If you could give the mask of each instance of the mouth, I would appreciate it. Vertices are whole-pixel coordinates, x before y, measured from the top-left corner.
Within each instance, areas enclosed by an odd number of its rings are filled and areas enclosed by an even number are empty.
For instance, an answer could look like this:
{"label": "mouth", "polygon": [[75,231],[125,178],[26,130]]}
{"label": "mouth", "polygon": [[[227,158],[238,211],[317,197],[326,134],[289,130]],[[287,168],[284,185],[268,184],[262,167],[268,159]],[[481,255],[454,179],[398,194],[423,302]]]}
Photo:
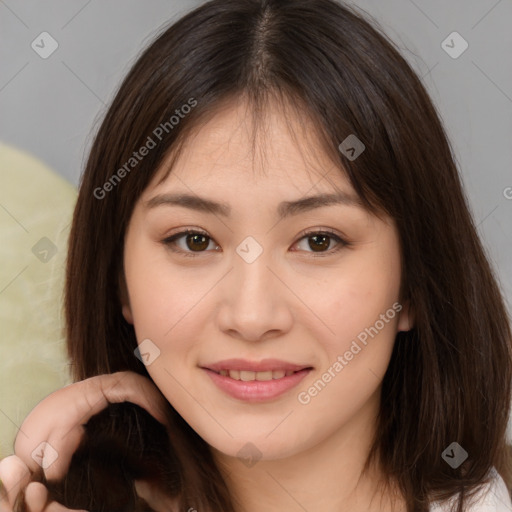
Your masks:
{"label": "mouth", "polygon": [[257,362],[240,359],[233,359],[225,360],[202,366],[203,369],[210,370],[220,375],[231,378],[235,380],[250,381],[256,380],[261,381],[267,381],[281,378],[293,375],[293,374],[306,369],[312,369],[311,365],[293,363],[277,359],[270,359],[268,358]]}
{"label": "mouth", "polygon": [[[301,370],[296,371],[288,370],[277,370],[257,371],[259,372],[243,370],[224,369],[219,371],[211,370],[219,375],[233,379],[246,382],[255,381],[267,381],[281,379],[284,377],[288,377]],[[303,369],[312,369],[307,367]]]}
{"label": "mouth", "polygon": [[273,359],[268,359],[258,362],[254,362],[238,359],[231,359],[200,367],[206,372],[213,382],[220,390],[237,399],[250,402],[261,402],[274,399],[294,387],[313,370],[312,366],[291,363]]}

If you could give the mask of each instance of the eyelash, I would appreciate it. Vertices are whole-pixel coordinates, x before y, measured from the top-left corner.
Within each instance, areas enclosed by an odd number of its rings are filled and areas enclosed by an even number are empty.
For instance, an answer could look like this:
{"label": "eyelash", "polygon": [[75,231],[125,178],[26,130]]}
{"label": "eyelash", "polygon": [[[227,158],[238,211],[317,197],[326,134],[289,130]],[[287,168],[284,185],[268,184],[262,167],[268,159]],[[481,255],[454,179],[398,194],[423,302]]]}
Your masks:
{"label": "eyelash", "polygon": [[[313,251],[305,251],[307,252],[311,252],[313,257],[322,257],[329,256],[336,253],[342,249],[351,245],[351,243],[342,238],[333,231],[332,230],[317,230],[304,231],[299,234],[300,237],[294,245],[303,239],[315,235],[325,235],[335,240],[339,244],[333,249],[317,253]],[[196,257],[208,251],[201,251],[193,252],[175,248],[175,241],[186,235],[202,235],[212,241],[214,240],[204,231],[193,229],[187,229],[170,236],[160,242],[167,246],[174,252],[180,253],[187,257]]]}

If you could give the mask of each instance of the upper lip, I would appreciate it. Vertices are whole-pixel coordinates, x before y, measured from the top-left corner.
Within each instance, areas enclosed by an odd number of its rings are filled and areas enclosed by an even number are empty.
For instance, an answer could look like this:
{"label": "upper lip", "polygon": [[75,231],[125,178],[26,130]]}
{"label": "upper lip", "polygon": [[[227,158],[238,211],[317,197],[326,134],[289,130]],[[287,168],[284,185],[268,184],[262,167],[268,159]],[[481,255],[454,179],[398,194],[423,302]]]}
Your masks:
{"label": "upper lip", "polygon": [[276,359],[264,359],[260,361],[250,361],[242,359],[229,359],[202,366],[204,368],[218,372],[222,370],[234,370],[259,372],[266,371],[277,371],[281,370],[286,371],[299,371],[306,368],[311,368],[311,366],[306,364],[296,364]]}

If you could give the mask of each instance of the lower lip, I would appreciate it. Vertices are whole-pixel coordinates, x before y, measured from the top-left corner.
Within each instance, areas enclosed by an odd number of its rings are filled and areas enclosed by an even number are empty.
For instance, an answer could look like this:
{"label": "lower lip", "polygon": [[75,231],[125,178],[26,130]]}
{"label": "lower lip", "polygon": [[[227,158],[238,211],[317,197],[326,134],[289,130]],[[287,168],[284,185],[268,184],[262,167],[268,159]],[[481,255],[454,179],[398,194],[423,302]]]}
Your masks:
{"label": "lower lip", "polygon": [[265,381],[244,381],[232,379],[228,376],[223,376],[209,369],[203,368],[218,387],[224,392],[237,399],[249,402],[262,402],[274,399],[298,385],[303,378],[310,373],[311,368],[301,370],[291,375],[276,379]]}

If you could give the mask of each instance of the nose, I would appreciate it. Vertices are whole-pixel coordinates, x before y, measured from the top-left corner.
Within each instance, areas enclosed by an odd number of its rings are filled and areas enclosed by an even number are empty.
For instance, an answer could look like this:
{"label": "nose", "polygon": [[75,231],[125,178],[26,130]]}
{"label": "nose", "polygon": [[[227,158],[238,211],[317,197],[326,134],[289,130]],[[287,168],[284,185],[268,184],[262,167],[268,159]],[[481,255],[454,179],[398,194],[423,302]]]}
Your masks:
{"label": "nose", "polygon": [[271,261],[264,250],[258,258],[250,263],[235,254],[233,260],[233,268],[228,274],[221,285],[221,302],[218,312],[218,325],[223,332],[231,336],[248,341],[261,341],[282,335],[290,330],[293,322],[292,305],[293,294],[287,287],[285,278],[279,270],[271,267]]}

